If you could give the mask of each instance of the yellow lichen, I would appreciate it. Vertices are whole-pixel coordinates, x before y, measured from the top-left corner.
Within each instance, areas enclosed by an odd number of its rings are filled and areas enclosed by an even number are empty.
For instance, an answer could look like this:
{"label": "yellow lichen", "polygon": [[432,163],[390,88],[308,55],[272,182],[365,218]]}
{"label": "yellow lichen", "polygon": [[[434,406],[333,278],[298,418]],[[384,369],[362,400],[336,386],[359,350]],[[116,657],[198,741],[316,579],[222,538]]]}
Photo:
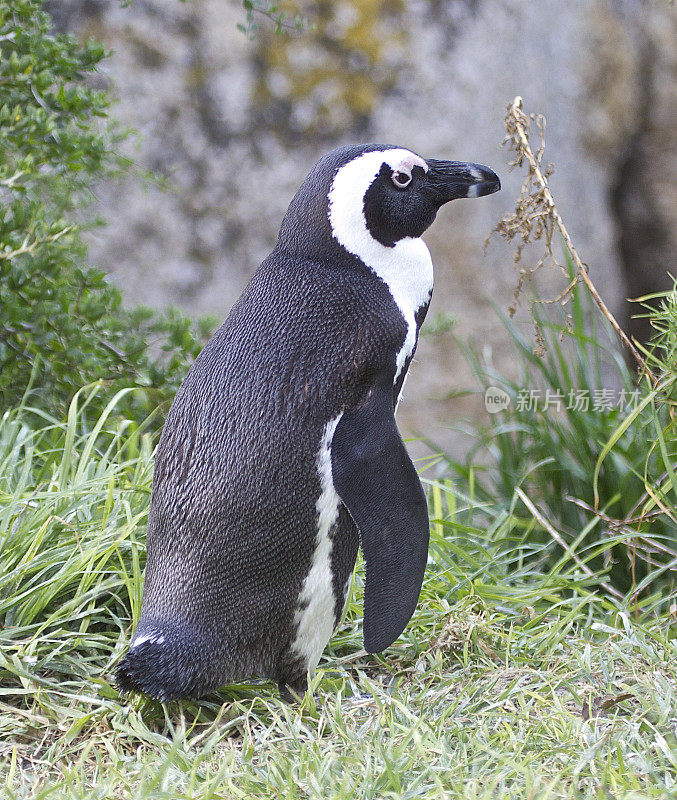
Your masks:
{"label": "yellow lichen", "polygon": [[300,36],[266,33],[261,39],[258,57],[259,75],[255,85],[253,100],[264,122],[268,121],[280,133],[313,133],[323,135],[337,135],[367,119],[374,109],[379,97],[393,86],[406,41],[405,28],[401,18],[405,8],[403,0],[342,0],[338,2],[322,2],[306,5],[296,0],[287,0],[282,9],[290,15],[303,14],[310,20],[310,28]]}

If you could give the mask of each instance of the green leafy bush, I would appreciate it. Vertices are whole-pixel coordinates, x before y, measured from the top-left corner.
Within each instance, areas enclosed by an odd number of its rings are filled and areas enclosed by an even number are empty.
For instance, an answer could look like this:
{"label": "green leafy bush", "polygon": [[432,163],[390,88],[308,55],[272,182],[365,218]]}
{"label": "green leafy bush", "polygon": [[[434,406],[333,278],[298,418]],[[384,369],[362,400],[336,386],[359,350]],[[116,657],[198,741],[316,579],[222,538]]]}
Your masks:
{"label": "green leafy bush", "polygon": [[[32,380],[32,402],[45,408],[65,410],[74,392],[86,383],[101,379],[110,382],[112,390],[124,386],[145,387],[145,394],[133,393],[134,403],[144,406],[143,413],[173,395],[188,363],[199,351],[208,327],[195,331],[187,319],[175,310],[159,317],[146,309],[127,310],[122,306],[120,290],[108,283],[102,272],[87,266],[85,245],[76,221],[89,198],[92,185],[104,178],[109,178],[126,165],[114,149],[123,135],[105,120],[109,103],[105,92],[94,89],[86,82],[105,56],[102,45],[91,42],[81,46],[72,36],[51,34],[51,19],[42,9],[41,0],[13,0],[0,6],[0,309],[0,405],[16,405]],[[151,347],[160,357],[148,354]]]}

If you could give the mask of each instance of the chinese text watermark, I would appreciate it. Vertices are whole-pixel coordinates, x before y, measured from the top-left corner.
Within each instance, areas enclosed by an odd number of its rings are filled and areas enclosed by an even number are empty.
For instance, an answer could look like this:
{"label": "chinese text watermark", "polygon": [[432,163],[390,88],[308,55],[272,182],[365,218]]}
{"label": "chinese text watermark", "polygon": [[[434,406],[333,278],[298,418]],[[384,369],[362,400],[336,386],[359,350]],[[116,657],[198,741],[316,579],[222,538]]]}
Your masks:
{"label": "chinese text watermark", "polygon": [[[571,389],[566,392],[549,388],[547,389],[526,389],[518,391],[514,400],[515,411],[551,411],[558,412],[562,411],[603,412],[617,409],[626,411],[637,406],[640,395],[639,389],[631,391],[624,389],[616,390],[605,388],[591,390],[587,389]],[[484,399],[487,413],[494,414],[507,409],[513,402],[512,398],[503,388],[491,386],[485,390]]]}

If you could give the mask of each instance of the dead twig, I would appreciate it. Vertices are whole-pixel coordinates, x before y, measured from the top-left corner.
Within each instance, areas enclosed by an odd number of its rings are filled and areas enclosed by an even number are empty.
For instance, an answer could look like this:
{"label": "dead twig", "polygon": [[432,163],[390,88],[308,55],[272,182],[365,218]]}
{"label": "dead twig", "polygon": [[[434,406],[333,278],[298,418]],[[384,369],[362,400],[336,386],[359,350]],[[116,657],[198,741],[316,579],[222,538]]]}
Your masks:
{"label": "dead twig", "polygon": [[[548,178],[552,171],[550,167],[544,168],[541,163],[544,150],[545,118],[540,115],[525,115],[522,98],[517,96],[508,107],[505,122],[507,135],[505,140],[517,154],[510,166],[520,166],[526,161],[528,165],[528,171],[515,212],[504,217],[494,229],[509,241],[519,235],[520,243],[515,254],[515,263],[520,260],[523,247],[531,240],[545,239],[545,252],[533,270],[521,270],[515,297],[517,302],[525,277],[538,269],[547,261],[556,264],[551,245],[554,231],[559,231],[580,278],[585,284],[593,299],[637,362],[643,374],[647,375],[655,387],[657,380],[639,351],[618,323],[604,302],[591,279],[586,266],[579,257],[564,223],[558,211],[549,187]],[[534,154],[529,139],[529,127],[533,120],[541,132],[541,144]],[[573,281],[556,299],[564,304],[575,284]]]}

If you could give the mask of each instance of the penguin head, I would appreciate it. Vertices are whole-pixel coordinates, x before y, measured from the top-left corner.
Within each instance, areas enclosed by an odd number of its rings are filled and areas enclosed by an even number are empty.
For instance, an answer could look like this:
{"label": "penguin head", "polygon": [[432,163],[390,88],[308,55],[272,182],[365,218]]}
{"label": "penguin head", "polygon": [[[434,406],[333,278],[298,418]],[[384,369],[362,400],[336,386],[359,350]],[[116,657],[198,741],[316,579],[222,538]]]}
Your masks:
{"label": "penguin head", "polygon": [[333,231],[345,230],[347,223],[356,231],[364,227],[372,238],[386,247],[392,247],[403,238],[419,238],[433,222],[440,207],[450,201],[458,198],[475,197],[494,192],[500,188],[500,182],[495,173],[486,167],[473,163],[424,159],[410,151],[400,148],[388,148],[363,153],[339,168],[333,179],[329,194],[329,218]]}
{"label": "penguin head", "polygon": [[500,190],[499,177],[488,167],[474,163],[423,158],[409,150],[388,145],[370,144],[342,147],[330,152],[317,162],[293,199],[283,221],[278,244],[300,254],[327,253],[337,244],[350,253],[362,253],[367,246],[393,248],[402,240],[419,238],[433,222],[440,207],[454,199],[487,195]]}

